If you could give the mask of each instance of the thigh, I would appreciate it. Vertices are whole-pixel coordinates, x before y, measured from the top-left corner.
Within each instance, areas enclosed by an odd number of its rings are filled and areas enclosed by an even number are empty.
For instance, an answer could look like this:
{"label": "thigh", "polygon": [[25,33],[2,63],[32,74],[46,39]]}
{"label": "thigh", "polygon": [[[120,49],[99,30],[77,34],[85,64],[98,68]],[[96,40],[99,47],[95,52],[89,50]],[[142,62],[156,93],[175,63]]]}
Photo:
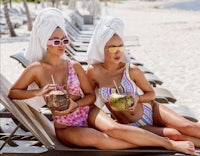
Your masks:
{"label": "thigh", "polygon": [[97,138],[101,135],[103,135],[102,133],[92,128],[86,127],[66,127],[68,128],[56,129],[56,134],[59,140],[63,143],[69,146],[78,146],[85,147],[92,146],[96,138]]}
{"label": "thigh", "polygon": [[69,146],[91,147],[95,147],[101,149],[108,149],[110,150],[132,148],[139,147],[131,143],[121,140],[110,137],[107,135],[95,129],[87,127],[83,128],[84,127],[67,127],[69,128],[61,129],[56,129],[56,132],[57,136],[61,142]]}
{"label": "thigh", "polygon": [[191,121],[188,120],[183,117],[169,108],[164,105],[165,104],[160,104],[156,102],[152,102],[153,108],[153,115],[154,125],[157,126],[169,127],[177,129],[181,129],[179,128],[184,127],[190,123]]}
{"label": "thigh", "polygon": [[95,105],[90,111],[89,117],[88,118],[88,122],[90,125],[90,126],[94,127],[99,130],[102,131],[106,131],[110,129],[112,129],[112,128],[117,126],[117,123],[110,117],[104,112],[97,107]]}

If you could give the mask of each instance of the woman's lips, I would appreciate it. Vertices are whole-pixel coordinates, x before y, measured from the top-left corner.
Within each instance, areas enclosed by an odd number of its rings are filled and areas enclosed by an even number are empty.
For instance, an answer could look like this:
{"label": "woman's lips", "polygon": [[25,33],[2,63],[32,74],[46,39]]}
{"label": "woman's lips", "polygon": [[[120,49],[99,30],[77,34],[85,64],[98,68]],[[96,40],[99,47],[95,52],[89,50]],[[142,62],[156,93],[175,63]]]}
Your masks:
{"label": "woman's lips", "polygon": [[117,60],[122,59],[120,57],[116,57],[113,59]]}

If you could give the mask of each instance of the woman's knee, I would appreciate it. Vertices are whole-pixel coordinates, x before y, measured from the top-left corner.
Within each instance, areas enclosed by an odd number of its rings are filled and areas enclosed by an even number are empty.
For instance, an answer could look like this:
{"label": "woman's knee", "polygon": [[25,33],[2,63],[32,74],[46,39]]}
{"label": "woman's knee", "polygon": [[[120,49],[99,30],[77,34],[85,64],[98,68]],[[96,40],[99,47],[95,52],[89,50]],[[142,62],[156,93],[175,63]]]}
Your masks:
{"label": "woman's knee", "polygon": [[110,136],[122,135],[121,134],[122,130],[123,130],[122,126],[119,125],[121,124],[115,123],[114,123],[110,125],[105,127],[103,131],[104,133]]}
{"label": "woman's knee", "polygon": [[179,130],[173,128],[169,128],[165,129],[164,134],[164,136],[169,138],[173,140],[182,141],[180,140],[185,140],[187,135],[189,134],[193,134],[191,133],[196,131],[198,126],[194,123],[190,123],[188,124],[184,124],[180,129],[180,127],[178,128]]}
{"label": "woman's knee", "polygon": [[182,140],[182,134],[177,130],[172,128],[168,128],[164,130],[164,136],[169,138],[173,140]]}
{"label": "woman's knee", "polygon": [[119,126],[120,128],[119,124],[112,119],[106,114],[104,112],[97,108],[93,108],[90,112],[89,116],[88,121],[90,125],[107,134],[109,134],[118,129],[120,129]]}
{"label": "woman's knee", "polygon": [[180,129],[180,131],[185,132],[191,133],[196,131],[194,130],[200,129],[200,125],[197,123],[189,121],[189,122],[183,124],[183,125]]}

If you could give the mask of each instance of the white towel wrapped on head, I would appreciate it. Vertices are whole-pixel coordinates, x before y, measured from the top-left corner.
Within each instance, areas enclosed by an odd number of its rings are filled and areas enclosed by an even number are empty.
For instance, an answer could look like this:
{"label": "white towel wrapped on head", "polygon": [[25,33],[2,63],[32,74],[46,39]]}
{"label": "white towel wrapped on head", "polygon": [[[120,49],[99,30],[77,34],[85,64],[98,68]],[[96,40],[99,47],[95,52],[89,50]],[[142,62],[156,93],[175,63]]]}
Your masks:
{"label": "white towel wrapped on head", "polygon": [[57,27],[60,27],[64,32],[67,36],[67,33],[65,29],[65,21],[64,17],[59,9],[55,8],[45,8],[38,14],[34,22],[34,24],[32,30],[28,47],[26,51],[25,56],[29,61],[31,63],[42,59],[44,56],[47,50],[47,42],[54,31]]}
{"label": "white towel wrapped on head", "polygon": [[[99,63],[104,61],[104,49],[106,44],[111,38],[114,34],[116,34],[123,40],[124,23],[123,22],[120,18],[109,16],[105,16],[107,17],[103,17],[96,26],[91,39],[89,45],[87,52],[87,60],[88,64],[92,64]],[[122,61],[126,61],[127,60],[124,55],[124,57],[122,60]]]}

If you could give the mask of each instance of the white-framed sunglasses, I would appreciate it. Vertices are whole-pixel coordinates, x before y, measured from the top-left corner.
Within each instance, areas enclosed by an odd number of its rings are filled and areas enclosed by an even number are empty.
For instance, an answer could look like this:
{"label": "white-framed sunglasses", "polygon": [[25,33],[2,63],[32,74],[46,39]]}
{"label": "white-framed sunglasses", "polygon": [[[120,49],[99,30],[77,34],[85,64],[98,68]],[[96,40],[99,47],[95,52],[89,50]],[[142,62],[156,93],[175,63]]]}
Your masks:
{"label": "white-framed sunglasses", "polygon": [[52,39],[48,40],[47,45],[58,46],[62,45],[61,44],[61,43],[65,45],[69,45],[70,41],[69,38],[65,37],[67,38],[59,39]]}

